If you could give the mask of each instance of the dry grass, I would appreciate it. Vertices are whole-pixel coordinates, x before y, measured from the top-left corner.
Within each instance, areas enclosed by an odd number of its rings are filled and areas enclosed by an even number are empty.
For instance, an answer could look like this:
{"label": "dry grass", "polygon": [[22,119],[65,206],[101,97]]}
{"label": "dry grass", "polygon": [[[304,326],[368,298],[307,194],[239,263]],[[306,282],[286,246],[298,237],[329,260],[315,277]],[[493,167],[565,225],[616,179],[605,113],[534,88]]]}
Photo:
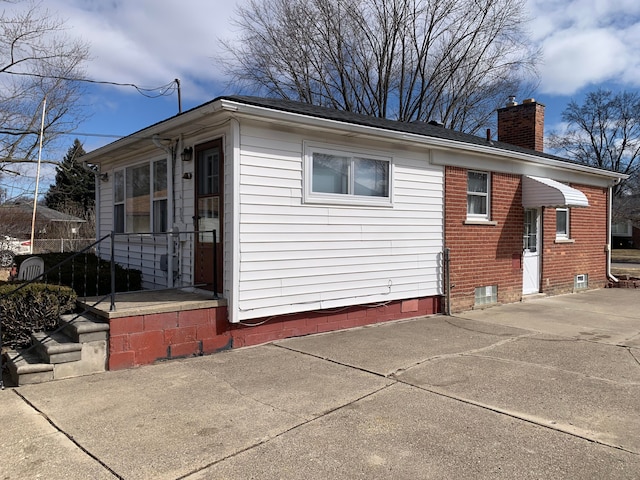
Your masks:
{"label": "dry grass", "polygon": [[611,254],[612,262],[633,263],[640,263],[640,249],[612,249]]}
{"label": "dry grass", "polygon": [[[614,263],[632,263],[640,265],[640,249],[612,249],[611,261]],[[611,273],[618,278],[640,278],[640,268],[636,267],[632,268],[626,267],[611,267]]]}

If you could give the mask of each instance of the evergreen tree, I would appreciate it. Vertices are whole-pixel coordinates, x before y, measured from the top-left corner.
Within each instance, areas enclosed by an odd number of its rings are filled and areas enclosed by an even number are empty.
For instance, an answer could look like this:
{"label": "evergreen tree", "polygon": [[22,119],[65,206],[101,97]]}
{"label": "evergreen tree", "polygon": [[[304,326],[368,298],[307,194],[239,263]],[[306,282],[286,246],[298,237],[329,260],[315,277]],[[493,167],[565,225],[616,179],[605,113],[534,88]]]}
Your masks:
{"label": "evergreen tree", "polygon": [[81,158],[86,153],[80,141],[76,138],[63,160],[56,168],[55,184],[51,185],[45,196],[44,201],[46,206],[55,210],[74,215],[88,220],[94,211],[95,203],[95,174],[84,167]]}

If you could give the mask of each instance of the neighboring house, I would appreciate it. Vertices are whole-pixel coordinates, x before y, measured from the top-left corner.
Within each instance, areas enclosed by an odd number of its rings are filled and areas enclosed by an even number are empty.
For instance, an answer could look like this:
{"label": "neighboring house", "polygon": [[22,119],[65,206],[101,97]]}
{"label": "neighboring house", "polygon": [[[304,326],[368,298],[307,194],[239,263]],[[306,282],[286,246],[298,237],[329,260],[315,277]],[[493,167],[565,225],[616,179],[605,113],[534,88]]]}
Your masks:
{"label": "neighboring house", "polygon": [[612,248],[634,248],[636,245],[640,245],[640,229],[634,226],[631,220],[613,222],[611,226],[612,244]]}
{"label": "neighboring house", "polygon": [[[116,230],[114,247],[119,263],[136,265],[131,254],[131,238],[139,240],[136,250],[159,253],[159,259],[140,263],[147,285],[179,286],[216,283],[226,307],[222,321],[217,317],[214,333],[236,346],[363,324],[521,300],[524,294],[569,292],[582,288],[601,288],[607,283],[609,198],[611,189],[623,175],[577,164],[542,153],[543,106],[532,101],[499,110],[499,142],[449,130],[434,124],[397,122],[283,100],[230,96],[218,98],[85,155],[83,160],[100,166],[97,221],[98,238]],[[166,355],[166,344],[150,356],[111,348],[112,368],[144,363]],[[117,327],[120,335],[136,335],[133,324]],[[152,233],[168,232],[166,247]],[[220,267],[214,280],[214,258]]]}
{"label": "neighboring house", "polygon": [[[37,204],[36,209],[34,232],[38,238],[68,238],[77,234],[80,228],[86,221],[80,218],[57,211],[42,205]],[[23,201],[10,202],[0,205],[0,223],[4,234],[19,238],[29,239],[31,237],[33,214],[33,202]]]}

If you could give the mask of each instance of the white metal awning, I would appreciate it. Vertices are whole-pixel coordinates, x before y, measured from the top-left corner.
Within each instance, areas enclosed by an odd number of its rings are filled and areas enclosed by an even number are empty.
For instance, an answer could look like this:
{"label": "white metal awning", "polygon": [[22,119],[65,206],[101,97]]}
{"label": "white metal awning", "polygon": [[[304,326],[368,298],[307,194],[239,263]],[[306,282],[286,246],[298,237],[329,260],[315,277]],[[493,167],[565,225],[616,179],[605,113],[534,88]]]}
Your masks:
{"label": "white metal awning", "polygon": [[524,176],[522,187],[522,203],[524,208],[551,207],[588,207],[589,203],[584,193],[567,185],[548,178],[532,176]]}

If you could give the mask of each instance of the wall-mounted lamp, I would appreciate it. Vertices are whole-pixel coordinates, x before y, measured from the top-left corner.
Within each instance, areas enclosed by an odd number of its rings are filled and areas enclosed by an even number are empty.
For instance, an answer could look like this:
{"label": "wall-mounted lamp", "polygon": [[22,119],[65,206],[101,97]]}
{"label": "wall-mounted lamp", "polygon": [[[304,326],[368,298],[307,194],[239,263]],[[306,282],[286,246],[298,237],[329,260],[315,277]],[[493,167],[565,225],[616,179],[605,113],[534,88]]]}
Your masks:
{"label": "wall-mounted lamp", "polygon": [[188,180],[192,178],[192,173],[190,172],[186,172],[184,173],[183,173],[182,177],[183,179],[187,179]]}
{"label": "wall-mounted lamp", "polygon": [[100,180],[103,182],[107,182],[109,181],[109,177],[107,172],[100,174]]}
{"label": "wall-mounted lamp", "polygon": [[192,147],[188,147],[187,149],[186,147],[180,155],[182,161],[192,161],[193,149]]}

